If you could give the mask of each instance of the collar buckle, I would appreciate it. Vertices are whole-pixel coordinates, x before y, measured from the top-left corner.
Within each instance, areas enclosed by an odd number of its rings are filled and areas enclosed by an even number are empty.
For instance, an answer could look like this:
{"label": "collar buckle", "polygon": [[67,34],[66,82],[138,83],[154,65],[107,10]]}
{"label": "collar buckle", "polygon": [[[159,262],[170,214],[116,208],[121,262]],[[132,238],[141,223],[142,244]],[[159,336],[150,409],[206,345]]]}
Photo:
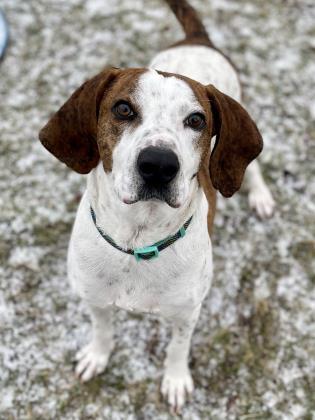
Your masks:
{"label": "collar buckle", "polygon": [[134,255],[137,261],[140,261],[141,259],[148,260],[152,258],[157,258],[159,255],[159,251],[156,245],[152,245],[154,246],[149,246],[141,248],[138,248],[134,249]]}

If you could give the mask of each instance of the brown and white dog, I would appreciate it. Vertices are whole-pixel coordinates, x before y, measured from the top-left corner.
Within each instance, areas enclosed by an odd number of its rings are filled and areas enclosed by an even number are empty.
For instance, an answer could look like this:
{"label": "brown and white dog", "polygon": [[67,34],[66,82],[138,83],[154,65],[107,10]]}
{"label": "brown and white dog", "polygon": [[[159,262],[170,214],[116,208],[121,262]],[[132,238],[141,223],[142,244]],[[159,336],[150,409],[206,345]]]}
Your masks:
{"label": "brown and white dog", "polygon": [[[77,374],[84,382],[104,371],[113,345],[112,309],[117,307],[132,311],[158,313],[172,323],[173,334],[167,352],[161,390],[171,406],[179,411],[184,403],[186,393],[192,393],[193,383],[188,366],[188,358],[191,335],[198,318],[202,302],[210,288],[212,276],[212,253],[210,235],[216,204],[216,189],[225,197],[231,197],[240,187],[246,170],[250,203],[261,216],[269,216],[273,212],[274,201],[262,178],[257,162],[252,162],[262,150],[262,138],[255,124],[240,103],[241,88],[237,72],[229,60],[214,47],[196,13],[185,0],[166,0],[185,30],[186,39],[158,54],[147,68],[133,69],[108,68],[82,85],[49,121],[40,133],[40,140],[49,151],[76,172],[88,174],[87,187],[78,210],[70,242],[68,256],[68,273],[70,281],[91,310],[93,329],[92,342],[77,354]],[[211,138],[215,138],[214,147],[211,147]]]}

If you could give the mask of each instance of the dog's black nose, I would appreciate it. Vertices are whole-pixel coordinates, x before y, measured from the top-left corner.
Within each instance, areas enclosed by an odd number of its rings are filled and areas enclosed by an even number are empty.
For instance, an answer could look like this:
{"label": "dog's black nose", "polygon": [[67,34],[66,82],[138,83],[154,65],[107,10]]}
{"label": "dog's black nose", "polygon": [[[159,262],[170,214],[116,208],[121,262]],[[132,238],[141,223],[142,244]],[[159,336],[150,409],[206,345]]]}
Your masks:
{"label": "dog's black nose", "polygon": [[138,171],[140,175],[147,184],[155,185],[162,185],[167,184],[174,179],[179,169],[179,163],[178,159],[176,155],[172,150],[163,148],[150,146],[146,148],[141,151],[138,157],[137,163]]}

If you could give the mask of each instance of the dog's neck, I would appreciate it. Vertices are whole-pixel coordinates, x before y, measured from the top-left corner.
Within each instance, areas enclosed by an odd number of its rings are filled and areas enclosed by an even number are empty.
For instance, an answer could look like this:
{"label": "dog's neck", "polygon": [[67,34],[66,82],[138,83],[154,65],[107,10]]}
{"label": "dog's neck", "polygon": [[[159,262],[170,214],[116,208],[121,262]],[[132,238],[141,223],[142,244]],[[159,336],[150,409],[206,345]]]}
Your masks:
{"label": "dog's neck", "polygon": [[141,201],[134,204],[124,204],[119,198],[114,190],[111,174],[106,174],[100,164],[88,176],[87,188],[88,198],[92,207],[95,212],[98,226],[120,246],[124,248],[132,248],[148,246],[169,236],[177,232],[195,211],[201,196],[199,189],[197,180],[192,181],[190,188],[189,196],[184,205],[177,209],[172,208],[166,203],[159,201]]}

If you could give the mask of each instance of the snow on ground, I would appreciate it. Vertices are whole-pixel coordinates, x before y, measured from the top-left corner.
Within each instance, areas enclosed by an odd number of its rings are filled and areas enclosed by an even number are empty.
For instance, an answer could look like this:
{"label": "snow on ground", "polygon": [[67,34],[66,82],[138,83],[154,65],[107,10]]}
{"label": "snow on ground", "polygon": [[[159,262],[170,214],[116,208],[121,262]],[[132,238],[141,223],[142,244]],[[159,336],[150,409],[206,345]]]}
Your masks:
{"label": "snow on ground", "polygon": [[[73,374],[73,356],[76,349],[87,340],[90,332],[87,311],[70,290],[65,271],[66,248],[80,193],[84,188],[84,177],[72,173],[48,154],[37,141],[37,132],[50,115],[81,82],[108,64],[119,66],[143,66],[155,53],[181,37],[180,29],[162,0],[59,0],[52,2],[45,0],[1,0],[11,27],[11,42],[6,58],[0,67],[0,261],[0,419],[168,419],[170,415],[159,395],[163,359],[169,331],[153,317],[119,312],[117,317],[116,346],[106,373],[86,385],[79,384]],[[196,390],[193,401],[183,411],[183,419],[310,419],[315,417],[315,202],[314,90],[315,5],[312,0],[266,2],[261,0],[194,0],[213,39],[237,63],[245,89],[245,104],[257,121],[266,141],[262,160],[264,173],[277,200],[277,210],[272,220],[260,221],[249,211],[245,194],[241,193],[227,201],[220,201],[214,237],[215,279],[213,288],[205,303],[193,338],[191,364]]]}

